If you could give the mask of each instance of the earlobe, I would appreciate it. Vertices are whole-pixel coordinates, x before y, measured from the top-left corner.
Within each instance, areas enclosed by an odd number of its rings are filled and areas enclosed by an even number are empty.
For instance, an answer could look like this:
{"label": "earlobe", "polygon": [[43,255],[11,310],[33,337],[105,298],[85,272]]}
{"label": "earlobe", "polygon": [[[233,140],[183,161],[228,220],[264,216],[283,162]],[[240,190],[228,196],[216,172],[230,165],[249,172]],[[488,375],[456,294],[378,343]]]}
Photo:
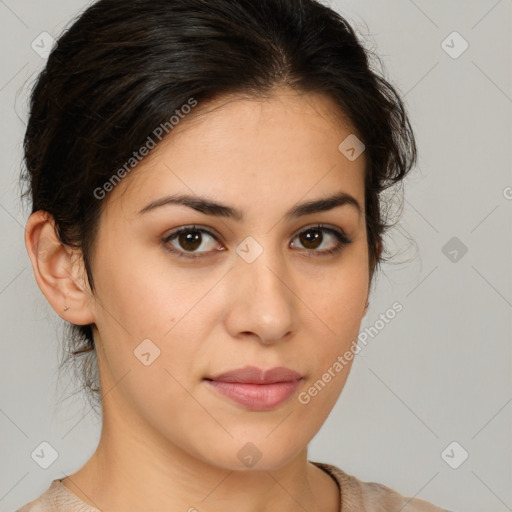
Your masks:
{"label": "earlobe", "polygon": [[52,216],[43,210],[39,210],[31,215],[27,222],[25,232],[25,244],[33,269],[36,282],[48,301],[59,316],[71,323],[78,325],[87,325],[95,322],[93,310],[94,299],[87,283],[80,253],[62,244],[56,233]]}

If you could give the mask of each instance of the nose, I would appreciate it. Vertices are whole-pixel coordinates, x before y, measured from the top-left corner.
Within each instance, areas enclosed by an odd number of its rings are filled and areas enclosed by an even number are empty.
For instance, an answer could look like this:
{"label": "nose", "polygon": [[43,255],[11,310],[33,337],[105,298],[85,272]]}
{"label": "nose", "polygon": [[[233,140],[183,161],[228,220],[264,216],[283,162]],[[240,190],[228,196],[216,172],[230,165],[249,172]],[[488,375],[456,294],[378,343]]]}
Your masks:
{"label": "nose", "polygon": [[234,269],[229,273],[229,291],[230,299],[227,306],[226,325],[228,331],[235,338],[255,337],[262,344],[274,344],[290,338],[295,331],[297,319],[296,312],[297,297],[294,293],[286,267],[277,251],[273,251],[266,249],[253,261],[249,263],[241,257],[237,256]]}

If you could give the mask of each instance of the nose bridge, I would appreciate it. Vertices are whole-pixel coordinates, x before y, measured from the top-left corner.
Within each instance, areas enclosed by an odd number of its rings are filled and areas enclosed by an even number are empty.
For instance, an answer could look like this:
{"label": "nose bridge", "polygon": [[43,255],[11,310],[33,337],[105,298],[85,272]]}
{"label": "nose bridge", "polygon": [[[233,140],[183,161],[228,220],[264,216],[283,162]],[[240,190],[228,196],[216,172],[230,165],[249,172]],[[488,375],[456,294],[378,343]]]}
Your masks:
{"label": "nose bridge", "polygon": [[241,274],[248,274],[255,290],[257,290],[261,293],[284,293],[281,289],[284,285],[283,280],[286,280],[286,265],[280,248],[272,240],[272,234],[265,236],[258,236],[258,240],[250,235],[235,248],[238,256],[236,265],[237,271]]}

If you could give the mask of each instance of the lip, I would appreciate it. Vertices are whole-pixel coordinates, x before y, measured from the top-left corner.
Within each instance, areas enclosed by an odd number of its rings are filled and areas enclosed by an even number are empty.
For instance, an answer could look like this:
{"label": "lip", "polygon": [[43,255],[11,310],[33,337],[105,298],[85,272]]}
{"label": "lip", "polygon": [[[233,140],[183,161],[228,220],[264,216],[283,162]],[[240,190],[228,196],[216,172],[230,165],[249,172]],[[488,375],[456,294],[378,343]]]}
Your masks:
{"label": "lip", "polygon": [[286,367],[275,367],[265,371],[257,367],[251,366],[248,366],[233,370],[208,378],[209,380],[236,383],[259,384],[270,384],[274,383],[295,381],[303,378],[300,374]]}
{"label": "lip", "polygon": [[299,373],[284,367],[276,367],[265,371],[256,367],[249,366],[223,373],[204,380],[211,388],[233,401],[249,409],[262,411],[272,409],[287,401],[299,385],[303,378]]}

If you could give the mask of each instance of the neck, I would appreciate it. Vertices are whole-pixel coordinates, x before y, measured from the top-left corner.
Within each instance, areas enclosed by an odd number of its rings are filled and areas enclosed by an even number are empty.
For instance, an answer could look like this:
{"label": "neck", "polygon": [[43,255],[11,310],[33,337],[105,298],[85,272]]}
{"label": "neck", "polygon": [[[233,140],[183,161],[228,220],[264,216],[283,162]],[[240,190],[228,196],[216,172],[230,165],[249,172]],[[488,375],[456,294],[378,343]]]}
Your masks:
{"label": "neck", "polygon": [[277,470],[232,470],[216,466],[191,455],[186,451],[155,434],[148,426],[128,420],[120,415],[110,415],[104,411],[101,437],[96,452],[80,470],[63,480],[64,485],[89,505],[108,512],[126,512],[132,510],[164,510],[171,512],[221,510],[225,512],[270,512],[274,511],[287,512],[300,510],[337,512],[340,508],[338,487],[332,478],[323,471],[307,461],[307,447]]}

